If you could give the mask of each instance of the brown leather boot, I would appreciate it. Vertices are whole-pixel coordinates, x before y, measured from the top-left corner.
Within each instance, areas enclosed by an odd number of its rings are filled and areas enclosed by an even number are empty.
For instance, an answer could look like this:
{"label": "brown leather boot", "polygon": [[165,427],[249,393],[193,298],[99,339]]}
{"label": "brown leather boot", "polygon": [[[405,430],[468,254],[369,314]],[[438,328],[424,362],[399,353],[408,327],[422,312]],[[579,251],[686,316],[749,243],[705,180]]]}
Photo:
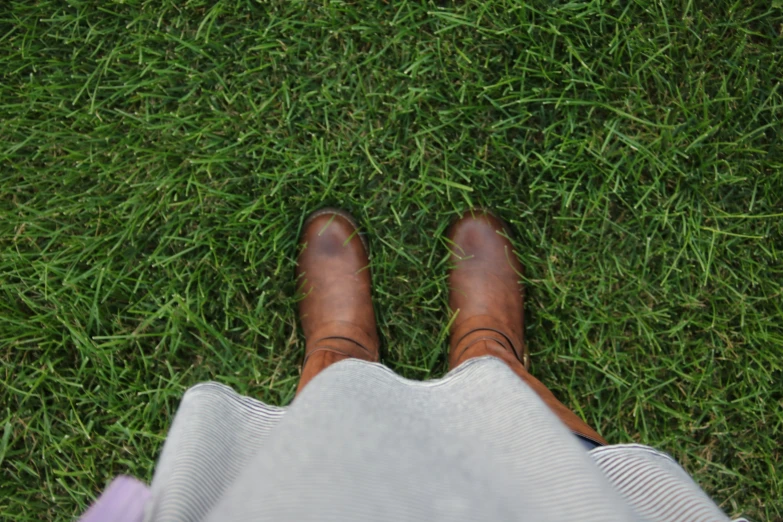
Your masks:
{"label": "brown leather boot", "polygon": [[303,297],[299,303],[299,314],[306,341],[305,358],[297,393],[324,368],[340,360],[351,357],[372,361],[379,361],[379,344],[374,312],[371,297],[371,281],[368,254],[355,222],[347,212],[333,209],[322,209],[309,216],[304,225],[300,243],[302,247],[296,270],[299,291]]}
{"label": "brown leather boot", "polygon": [[492,355],[502,360],[533,389],[572,432],[601,444],[606,444],[605,440],[574,413],[567,408],[538,380],[529,373],[529,355],[523,338],[523,288],[521,280],[523,269],[508,238],[504,222],[484,211],[474,210],[453,224],[447,235],[451,245],[452,269],[449,276],[450,293],[449,304],[452,313],[456,314],[451,326],[449,364],[451,370],[470,358]]}

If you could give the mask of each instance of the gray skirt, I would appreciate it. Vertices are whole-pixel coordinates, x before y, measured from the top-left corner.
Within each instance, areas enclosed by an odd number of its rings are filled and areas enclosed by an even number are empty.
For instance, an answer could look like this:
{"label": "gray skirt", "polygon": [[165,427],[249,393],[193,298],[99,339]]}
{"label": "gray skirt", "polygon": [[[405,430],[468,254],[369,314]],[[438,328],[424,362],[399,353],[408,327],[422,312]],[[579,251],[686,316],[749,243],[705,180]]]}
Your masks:
{"label": "gray skirt", "polygon": [[327,368],[286,408],[270,406],[215,383],[198,384],[185,393],[156,468],[146,521],[444,521],[559,520],[604,521],[620,520],[723,521],[730,520],[670,456],[645,446],[632,444],[599,447],[588,452],[560,422],[531,389],[500,361],[490,357],[468,361],[442,379],[420,382],[403,379],[381,365],[348,359]]}

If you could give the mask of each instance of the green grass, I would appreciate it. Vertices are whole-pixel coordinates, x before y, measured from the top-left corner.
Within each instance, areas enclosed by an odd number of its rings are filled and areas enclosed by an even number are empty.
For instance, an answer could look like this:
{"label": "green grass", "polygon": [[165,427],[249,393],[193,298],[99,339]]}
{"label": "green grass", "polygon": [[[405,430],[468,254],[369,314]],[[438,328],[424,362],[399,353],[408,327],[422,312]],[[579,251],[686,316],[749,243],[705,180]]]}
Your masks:
{"label": "green grass", "polygon": [[446,226],[461,209],[489,206],[511,223],[527,274],[527,334],[536,374],[612,442],[644,442],[671,452],[728,514],[780,521],[783,517],[783,158],[780,121],[783,114],[783,8],[780,1],[712,2],[518,2],[489,0],[460,2],[140,1],[5,1],[0,14],[0,518],[68,520],[83,511],[115,473],[130,473],[148,481],[180,396],[189,385],[211,378],[274,404],[287,404],[293,396],[304,345],[296,323],[293,276],[297,237],[305,215],[326,204],[352,211],[369,234],[384,362],[402,375],[418,379],[438,378],[446,371]]}

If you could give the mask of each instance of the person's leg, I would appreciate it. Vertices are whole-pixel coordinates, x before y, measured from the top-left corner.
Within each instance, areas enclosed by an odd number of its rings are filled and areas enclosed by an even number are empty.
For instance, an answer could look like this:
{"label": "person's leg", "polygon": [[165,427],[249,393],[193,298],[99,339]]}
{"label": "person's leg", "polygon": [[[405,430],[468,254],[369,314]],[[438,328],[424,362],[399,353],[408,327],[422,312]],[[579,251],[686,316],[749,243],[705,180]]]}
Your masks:
{"label": "person's leg", "polygon": [[523,288],[520,280],[523,269],[509,240],[504,236],[505,226],[499,219],[483,211],[472,211],[454,224],[449,230],[448,238],[451,243],[451,260],[453,267],[449,276],[450,295],[448,304],[455,315],[451,328],[449,364],[452,369],[469,359],[484,356],[494,356],[502,360],[529,386],[533,389],[566,426],[576,435],[602,445],[607,443],[597,432],[564,405],[537,379],[528,372],[529,356],[523,339]]}
{"label": "person's leg", "polygon": [[324,209],[314,213],[306,220],[300,241],[302,249],[298,259],[296,274],[300,293],[299,314],[306,341],[305,358],[297,394],[322,370],[340,360],[352,357],[370,361],[379,361],[379,344],[371,293],[371,282],[368,253],[351,216],[345,212],[332,209]]}

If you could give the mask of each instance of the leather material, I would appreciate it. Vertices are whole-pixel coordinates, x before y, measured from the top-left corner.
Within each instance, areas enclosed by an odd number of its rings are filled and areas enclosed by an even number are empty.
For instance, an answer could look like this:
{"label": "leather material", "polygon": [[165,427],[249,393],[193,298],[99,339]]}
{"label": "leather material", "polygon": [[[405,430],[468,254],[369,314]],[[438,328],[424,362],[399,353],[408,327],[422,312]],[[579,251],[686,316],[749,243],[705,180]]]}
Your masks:
{"label": "leather material", "polygon": [[450,350],[450,368],[456,367],[464,352],[475,343],[484,340],[492,340],[501,345],[507,350],[515,354],[522,354],[523,361],[528,360],[522,339],[514,336],[512,327],[496,316],[486,315],[475,315],[460,321],[458,316],[454,323],[459,325],[452,325],[451,335],[451,342],[454,349]]}
{"label": "leather material", "polygon": [[474,210],[453,224],[446,236],[450,243],[452,269],[449,275],[449,306],[454,316],[451,323],[449,365],[451,369],[474,357],[493,356],[502,360],[524,381],[530,386],[567,427],[574,433],[603,445],[608,444],[599,434],[559,401],[543,384],[529,373],[529,356],[523,337],[524,291],[521,281],[523,269],[507,236],[507,229],[501,220],[483,211]]}
{"label": "leather material", "polygon": [[296,272],[298,289],[301,298],[299,302],[299,315],[306,342],[305,359],[297,393],[317,374],[331,364],[348,357],[354,357],[369,361],[379,361],[379,343],[371,293],[371,282],[368,253],[352,217],[343,211],[331,209],[324,209],[314,213],[306,220],[300,241],[301,251],[298,260]]}
{"label": "leather material", "polygon": [[[308,358],[318,351],[323,350],[333,351],[351,357],[371,361],[377,361],[377,349],[374,354],[371,348],[367,347],[377,346],[377,340],[368,335],[365,331],[351,323],[342,321],[331,321],[317,328],[308,336],[306,349],[305,364]],[[339,341],[350,341],[348,343]]]}
{"label": "leather material", "polygon": [[447,235],[450,245],[452,270],[449,275],[449,307],[456,316],[452,321],[451,332],[450,367],[454,368],[463,361],[462,355],[468,347],[467,342],[471,333],[480,330],[487,330],[500,333],[520,361],[529,361],[523,335],[523,288],[519,281],[522,276],[523,269],[509,240],[504,235],[506,226],[499,219],[483,211],[472,211],[450,227]]}

